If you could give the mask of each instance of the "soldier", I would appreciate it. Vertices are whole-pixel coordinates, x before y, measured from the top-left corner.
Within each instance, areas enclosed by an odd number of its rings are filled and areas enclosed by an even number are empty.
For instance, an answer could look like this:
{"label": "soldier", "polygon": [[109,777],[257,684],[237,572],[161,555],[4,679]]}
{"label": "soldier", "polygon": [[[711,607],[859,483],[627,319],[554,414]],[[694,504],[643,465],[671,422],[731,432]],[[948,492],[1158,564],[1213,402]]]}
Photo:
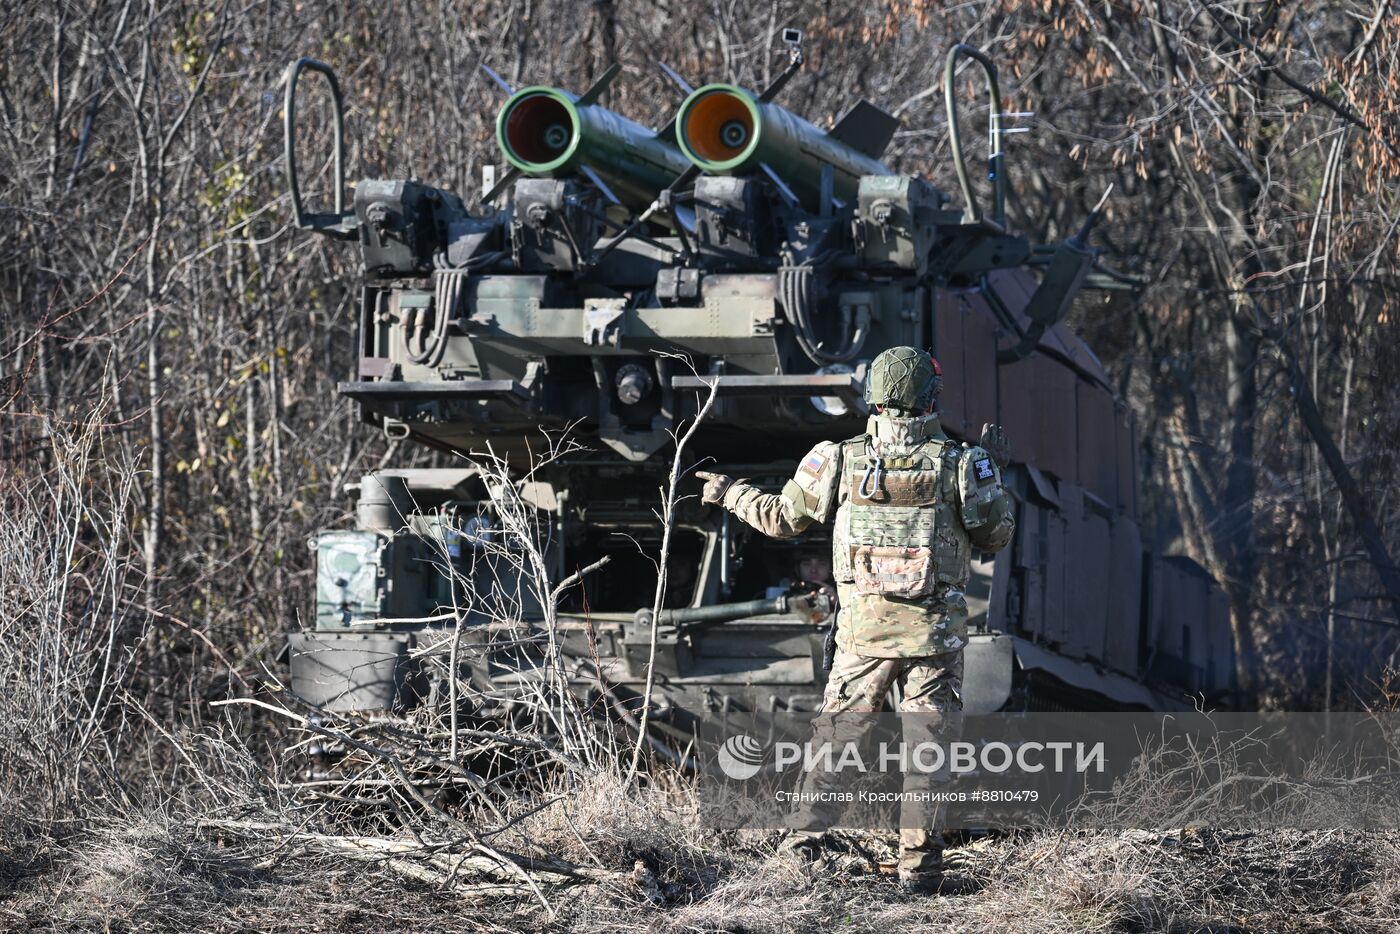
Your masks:
{"label": "soldier", "polygon": [[[872,409],[865,435],[842,442],[822,442],[809,452],[780,494],[765,494],[741,480],[702,471],[704,502],[719,504],[765,535],[782,538],[797,536],[814,523],[833,521],[833,573],[840,601],[836,651],[823,700],[822,713],[875,713],[895,683],[901,687],[900,713],[918,712],[937,730],[950,730],[961,710],[961,681],[967,610],[963,593],[970,571],[971,549],[994,553],[1009,544],[1015,529],[1011,500],[1001,483],[1001,468],[1008,458],[1007,439],[999,426],[984,425],[979,446],[958,445],[943,434],[935,408],[943,377],[932,355],[912,347],[894,347],[876,356],[866,378],[865,399]],[[906,814],[901,820],[899,874],[901,885],[911,892],[935,892],[942,886],[943,841],[926,820],[912,825]],[[823,834],[804,832],[791,834],[783,848],[809,860],[817,858]]]}

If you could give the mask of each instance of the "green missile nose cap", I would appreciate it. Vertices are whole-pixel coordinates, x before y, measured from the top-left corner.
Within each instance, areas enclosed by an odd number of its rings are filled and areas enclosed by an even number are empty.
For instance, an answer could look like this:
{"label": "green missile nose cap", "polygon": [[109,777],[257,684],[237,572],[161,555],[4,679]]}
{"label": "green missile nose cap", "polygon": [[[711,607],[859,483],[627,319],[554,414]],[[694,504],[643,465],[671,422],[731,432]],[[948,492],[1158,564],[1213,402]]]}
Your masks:
{"label": "green missile nose cap", "polygon": [[736,86],[724,84],[711,84],[696,90],[683,103],[676,117],[677,141],[683,154],[705,172],[719,173],[739,168],[753,155],[761,135],[763,120],[760,108],[750,93]]}
{"label": "green missile nose cap", "polygon": [[571,96],[554,88],[542,87],[526,87],[511,96],[499,112],[496,125],[497,142],[503,154],[511,165],[530,175],[544,175],[566,169],[577,152],[581,136],[579,114]]}

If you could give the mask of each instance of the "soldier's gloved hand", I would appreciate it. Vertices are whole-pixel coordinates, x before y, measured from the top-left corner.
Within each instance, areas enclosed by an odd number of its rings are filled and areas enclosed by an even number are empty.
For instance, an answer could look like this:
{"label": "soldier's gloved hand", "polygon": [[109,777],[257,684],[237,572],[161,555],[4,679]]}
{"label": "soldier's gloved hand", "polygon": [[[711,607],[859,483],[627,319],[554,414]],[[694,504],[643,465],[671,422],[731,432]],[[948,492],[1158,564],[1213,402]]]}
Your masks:
{"label": "soldier's gloved hand", "polygon": [[722,504],[725,494],[735,480],[726,475],[700,471],[696,471],[695,476],[706,482],[701,494],[703,502],[711,504]]}
{"label": "soldier's gloved hand", "polygon": [[983,423],[979,445],[989,453],[1000,467],[1004,468],[1008,465],[1010,457],[1010,443],[1004,430],[1000,425]]}

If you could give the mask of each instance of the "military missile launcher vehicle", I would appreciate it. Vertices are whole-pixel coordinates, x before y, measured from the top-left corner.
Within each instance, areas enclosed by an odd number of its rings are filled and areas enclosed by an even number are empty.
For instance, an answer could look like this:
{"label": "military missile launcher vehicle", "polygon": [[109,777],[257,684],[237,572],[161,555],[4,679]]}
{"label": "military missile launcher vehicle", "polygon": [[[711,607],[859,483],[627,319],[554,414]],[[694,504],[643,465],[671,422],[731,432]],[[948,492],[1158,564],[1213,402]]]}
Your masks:
{"label": "military missile launcher vehicle", "polygon": [[[578,692],[626,715],[641,694],[656,639],[654,705],[663,724],[700,712],[812,709],[822,697],[822,639],[833,610],[828,538],[769,541],[690,495],[676,509],[665,612],[651,618],[661,529],[656,512],[680,430],[715,395],[683,455],[685,467],[701,465],[778,489],[813,443],[859,435],[866,424],[861,382],[869,359],[893,344],[930,348],[946,375],[938,412],[949,436],[975,442],[984,421],[1004,425],[1013,445],[1005,480],[1016,496],[1018,530],[1012,548],[974,563],[964,681],[967,709],[1158,709],[1230,702],[1234,668],[1225,601],[1215,584],[1190,560],[1144,552],[1139,527],[1137,440],[1133,419],[1092,351],[1063,322],[1081,290],[1126,287],[1087,244],[1097,208],[1075,238],[1039,246],[1007,226],[1003,106],[993,62],[970,46],[954,46],[946,63],[946,103],[959,202],[921,176],[895,174],[880,160],[900,121],[864,100],[826,131],[779,105],[780,90],[802,65],[800,34],[788,30],[789,66],[768,89],[680,83],[687,96],[659,131],[607,111],[599,102],[617,67],[579,95],[547,86],[511,91],[497,118],[497,140],[508,169],[472,210],[459,195],[413,180],[362,180],[345,206],[340,93],[330,68],[305,58],[288,69],[285,156],[295,221],[301,228],[357,243],[361,256],[358,378],[339,385],[374,431],[457,455],[445,469],[376,471],[356,485],[356,526],[314,536],[317,588],[314,626],[290,636],[292,690],[329,708],[403,709],[435,690],[420,656],[447,628],[475,647],[471,671],[485,691],[530,676],[520,651],[491,651],[504,604],[528,624],[545,616],[544,600],[502,556],[501,475],[479,467],[483,451],[515,471],[508,493],[533,516],[549,578],[557,582],[606,558],[610,562],[566,589],[552,625]],[[326,77],[335,106],[335,210],[306,213],[296,171],[297,80],[308,68]],[[983,207],[966,164],[953,79],[959,63],[970,62],[987,78],[990,207]]]}

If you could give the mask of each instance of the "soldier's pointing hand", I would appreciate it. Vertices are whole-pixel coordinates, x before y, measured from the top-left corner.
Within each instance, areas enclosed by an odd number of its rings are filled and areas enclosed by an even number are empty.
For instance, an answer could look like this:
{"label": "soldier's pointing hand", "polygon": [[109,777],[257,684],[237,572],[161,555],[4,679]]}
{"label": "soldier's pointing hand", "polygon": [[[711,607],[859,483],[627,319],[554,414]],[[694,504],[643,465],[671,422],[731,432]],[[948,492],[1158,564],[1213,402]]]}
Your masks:
{"label": "soldier's pointing hand", "polygon": [[983,423],[979,445],[989,453],[1000,467],[1004,468],[1008,465],[1010,456],[1010,445],[1009,440],[1003,428],[999,425]]}
{"label": "soldier's pointing hand", "polygon": [[703,502],[713,504],[722,504],[725,493],[733,483],[733,479],[726,475],[701,471],[696,471],[694,476],[706,482],[701,494]]}

